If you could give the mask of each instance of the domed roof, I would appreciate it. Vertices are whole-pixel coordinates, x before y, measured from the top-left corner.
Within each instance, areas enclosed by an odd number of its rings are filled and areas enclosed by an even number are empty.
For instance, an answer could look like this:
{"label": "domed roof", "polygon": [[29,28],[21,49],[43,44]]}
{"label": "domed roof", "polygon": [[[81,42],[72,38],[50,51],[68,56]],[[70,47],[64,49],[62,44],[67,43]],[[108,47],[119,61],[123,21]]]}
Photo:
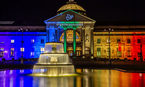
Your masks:
{"label": "domed roof", "polygon": [[71,1],[67,2],[67,4],[62,6],[62,8],[61,6],[57,12],[61,11],[70,10],[71,9],[72,10],[76,10],[86,12],[86,10],[80,6],[75,2],[74,1]]}

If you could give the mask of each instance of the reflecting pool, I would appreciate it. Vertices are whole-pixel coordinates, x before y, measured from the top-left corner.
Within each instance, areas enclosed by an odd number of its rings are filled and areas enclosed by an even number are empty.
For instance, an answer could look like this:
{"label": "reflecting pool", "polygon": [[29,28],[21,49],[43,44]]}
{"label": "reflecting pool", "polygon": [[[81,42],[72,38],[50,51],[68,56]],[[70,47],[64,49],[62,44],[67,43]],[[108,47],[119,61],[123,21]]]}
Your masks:
{"label": "reflecting pool", "polygon": [[25,69],[27,70],[4,70],[0,71],[0,87],[145,87],[145,73],[137,73],[123,72],[115,70],[99,70],[77,69],[76,71],[81,74],[80,75],[73,77],[37,77],[29,76],[29,74],[31,74],[33,70]]}

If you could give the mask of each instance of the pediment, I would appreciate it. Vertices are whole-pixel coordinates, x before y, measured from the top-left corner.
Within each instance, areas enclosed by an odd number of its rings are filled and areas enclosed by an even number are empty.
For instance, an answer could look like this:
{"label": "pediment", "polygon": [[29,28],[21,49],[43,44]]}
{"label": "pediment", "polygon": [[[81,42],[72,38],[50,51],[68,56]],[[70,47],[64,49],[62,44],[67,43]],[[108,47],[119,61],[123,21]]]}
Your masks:
{"label": "pediment", "polygon": [[44,21],[47,25],[48,22],[65,22],[74,21],[83,22],[87,21],[91,22],[95,22],[96,21],[88,17],[78,13],[72,10],[68,10],[66,11],[61,13],[51,18]]}

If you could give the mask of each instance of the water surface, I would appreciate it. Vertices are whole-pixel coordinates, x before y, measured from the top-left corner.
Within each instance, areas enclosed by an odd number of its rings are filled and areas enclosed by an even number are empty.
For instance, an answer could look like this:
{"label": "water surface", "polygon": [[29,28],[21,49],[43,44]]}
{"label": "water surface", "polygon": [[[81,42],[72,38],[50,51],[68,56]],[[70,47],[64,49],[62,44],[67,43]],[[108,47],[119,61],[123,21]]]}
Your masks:
{"label": "water surface", "polygon": [[32,70],[8,70],[0,71],[0,87],[145,87],[145,73],[135,73],[123,72],[115,70],[90,70],[84,69],[86,70],[77,69],[77,72],[81,73],[81,75],[73,77],[37,77],[29,76],[28,74],[32,73]]}

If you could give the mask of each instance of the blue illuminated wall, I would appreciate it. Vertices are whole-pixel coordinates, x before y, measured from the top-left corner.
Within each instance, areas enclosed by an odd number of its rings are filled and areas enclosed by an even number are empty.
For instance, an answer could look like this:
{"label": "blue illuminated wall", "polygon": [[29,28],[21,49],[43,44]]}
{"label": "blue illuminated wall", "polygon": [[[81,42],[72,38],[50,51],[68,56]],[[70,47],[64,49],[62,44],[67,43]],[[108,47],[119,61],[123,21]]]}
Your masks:
{"label": "blue illuminated wall", "polygon": [[[39,58],[40,53],[43,53],[40,51],[42,50],[40,49],[45,47],[46,39],[46,32],[0,32],[0,50],[3,51],[3,56],[0,56],[0,61],[3,57],[4,58],[7,60],[12,60],[13,57],[16,60],[20,59],[22,57],[22,53],[20,49],[23,45],[24,50],[23,54],[23,58],[27,59],[32,58]],[[14,48],[14,56],[11,56],[11,48]],[[11,40],[14,40],[14,43],[11,43]],[[23,40],[24,43],[22,43],[22,38]]]}
{"label": "blue illuminated wall", "polygon": [[47,39],[48,41],[46,42],[59,42],[61,40],[59,40],[61,36],[61,35],[64,31],[65,30],[60,27],[55,25],[51,25],[47,24],[46,33],[47,31]]}

